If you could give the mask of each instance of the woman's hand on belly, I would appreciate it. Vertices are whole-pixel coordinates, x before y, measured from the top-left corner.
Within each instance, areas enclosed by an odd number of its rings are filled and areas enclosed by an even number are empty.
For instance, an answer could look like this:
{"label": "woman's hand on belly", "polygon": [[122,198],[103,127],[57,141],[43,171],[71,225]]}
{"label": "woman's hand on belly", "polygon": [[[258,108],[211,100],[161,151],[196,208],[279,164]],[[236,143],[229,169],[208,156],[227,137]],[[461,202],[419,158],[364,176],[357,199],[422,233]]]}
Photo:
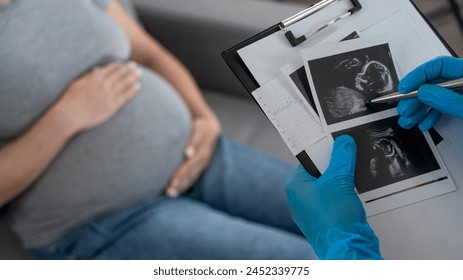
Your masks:
{"label": "woman's hand on belly", "polygon": [[208,166],[212,157],[216,143],[221,131],[220,123],[214,115],[212,116],[199,116],[193,119],[192,126],[192,132],[188,143],[184,152],[185,156],[185,160],[178,168],[172,177],[170,183],[165,191],[166,195],[171,197],[175,197],[188,190]]}
{"label": "woman's hand on belly", "polygon": [[55,105],[55,109],[61,111],[65,119],[66,123],[74,129],[76,133],[86,130],[99,125],[111,118],[114,115],[126,104],[135,97],[140,88],[139,81],[141,74],[136,68],[133,63],[125,64],[113,63],[104,67],[96,69],[74,81]]}

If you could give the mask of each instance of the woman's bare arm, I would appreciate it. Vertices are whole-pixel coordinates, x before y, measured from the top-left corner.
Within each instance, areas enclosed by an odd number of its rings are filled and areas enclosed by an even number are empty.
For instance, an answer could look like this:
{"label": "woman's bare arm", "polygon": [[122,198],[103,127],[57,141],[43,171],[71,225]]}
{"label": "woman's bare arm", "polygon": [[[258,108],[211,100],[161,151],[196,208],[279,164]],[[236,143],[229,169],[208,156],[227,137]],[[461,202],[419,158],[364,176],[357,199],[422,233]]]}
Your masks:
{"label": "woman's bare arm", "polygon": [[112,64],[98,70],[93,71],[72,83],[57,103],[52,106],[30,129],[17,139],[0,149],[0,207],[21,193],[40,176],[67,143],[75,134],[100,124],[111,117],[130,100],[135,96],[139,89],[138,80],[140,76],[133,67],[117,64]]}
{"label": "woman's bare arm", "polygon": [[45,169],[73,135],[75,133],[71,127],[66,124],[59,111],[53,108],[46,113],[35,125],[19,138],[8,145],[0,149],[0,179],[0,205],[4,204],[26,189]]}

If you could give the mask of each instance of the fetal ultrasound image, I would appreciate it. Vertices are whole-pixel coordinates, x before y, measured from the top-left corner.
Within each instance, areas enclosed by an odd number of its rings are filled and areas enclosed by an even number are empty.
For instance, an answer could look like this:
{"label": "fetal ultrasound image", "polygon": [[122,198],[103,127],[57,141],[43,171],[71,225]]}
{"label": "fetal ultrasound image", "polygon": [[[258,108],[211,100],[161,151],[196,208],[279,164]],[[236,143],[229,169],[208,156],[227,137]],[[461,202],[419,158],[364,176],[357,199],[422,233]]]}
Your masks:
{"label": "fetal ultrasound image", "polygon": [[396,103],[390,104],[368,104],[371,99],[378,97],[397,91],[398,79],[388,44],[384,44],[308,61],[317,95],[327,123],[328,125],[370,114],[395,107]]}
{"label": "fetal ultrasound image", "polygon": [[[304,66],[303,66],[294,72],[290,74],[290,77],[293,82],[317,114],[319,114],[318,113],[311,90],[310,91],[310,86],[307,75],[306,70]],[[345,41],[359,38],[358,32],[354,31],[347,36],[343,39],[340,41]]]}
{"label": "fetal ultrasound image", "polygon": [[355,177],[355,182],[358,193],[362,193],[395,183],[440,169],[439,165],[431,149],[422,132],[417,128],[407,130],[400,127],[397,123],[399,117],[393,117],[362,125],[333,133],[334,138],[340,135],[345,134],[351,135],[355,140],[357,144],[357,161]]}
{"label": "fetal ultrasound image", "polygon": [[411,162],[408,158],[407,152],[403,150],[403,143],[398,137],[396,131],[389,126],[386,126],[378,130],[369,130],[371,146],[377,155],[370,159],[370,172],[373,177],[378,177],[381,171],[381,161],[387,164],[388,175],[393,178],[401,177],[412,168]]}

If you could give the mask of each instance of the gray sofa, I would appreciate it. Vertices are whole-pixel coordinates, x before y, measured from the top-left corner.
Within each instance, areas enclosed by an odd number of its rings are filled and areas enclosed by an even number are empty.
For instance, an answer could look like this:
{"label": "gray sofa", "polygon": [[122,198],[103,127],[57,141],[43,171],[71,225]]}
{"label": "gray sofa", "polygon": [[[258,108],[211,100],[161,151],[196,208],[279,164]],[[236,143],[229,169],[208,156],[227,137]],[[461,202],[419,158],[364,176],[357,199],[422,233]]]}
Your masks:
{"label": "gray sofa", "polygon": [[[139,19],[148,31],[185,63],[199,83],[207,100],[220,118],[225,135],[235,140],[255,147],[291,163],[297,163],[276,132],[245,91],[221,57],[221,52],[277,22],[303,9],[307,4],[300,4],[276,1],[252,0],[134,0]],[[15,235],[9,230],[5,215],[6,209],[1,209],[0,214],[0,259],[29,259],[33,257],[22,249],[20,244]],[[128,3],[124,3],[130,11],[132,7]]]}

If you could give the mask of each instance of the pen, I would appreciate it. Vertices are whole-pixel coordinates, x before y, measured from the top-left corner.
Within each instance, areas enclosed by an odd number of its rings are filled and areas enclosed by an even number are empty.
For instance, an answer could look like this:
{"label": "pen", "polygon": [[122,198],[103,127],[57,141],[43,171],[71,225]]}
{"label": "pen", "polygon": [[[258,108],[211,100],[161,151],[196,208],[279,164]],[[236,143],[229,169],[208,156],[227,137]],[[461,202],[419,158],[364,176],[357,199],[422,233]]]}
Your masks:
{"label": "pen", "polygon": [[[412,98],[417,96],[417,91],[413,91],[413,92],[403,94],[398,92],[397,92],[373,99],[369,102],[374,103],[386,103],[398,101],[404,99]],[[462,78],[454,80],[448,81],[442,83],[436,84],[438,86],[449,89],[454,90],[463,88],[463,78]]]}

